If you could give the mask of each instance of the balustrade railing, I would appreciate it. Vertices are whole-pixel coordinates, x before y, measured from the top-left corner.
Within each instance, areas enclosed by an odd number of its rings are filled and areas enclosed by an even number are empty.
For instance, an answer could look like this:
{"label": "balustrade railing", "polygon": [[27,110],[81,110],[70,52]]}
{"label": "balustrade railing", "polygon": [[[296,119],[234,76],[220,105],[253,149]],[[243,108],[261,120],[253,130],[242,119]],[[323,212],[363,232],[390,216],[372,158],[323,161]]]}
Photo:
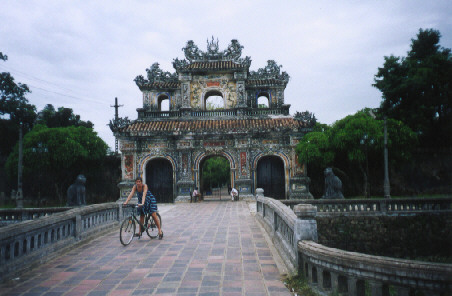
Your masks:
{"label": "balustrade railing", "polygon": [[234,109],[226,109],[224,110],[207,110],[191,111],[191,116],[196,117],[230,117],[237,116],[237,111]]}
{"label": "balustrade railing", "polygon": [[327,200],[322,199],[314,200],[283,200],[282,203],[292,208],[297,204],[311,204],[317,207],[317,215],[323,215],[324,213],[333,214],[337,213],[364,214],[412,214],[424,212],[441,211],[452,211],[452,198],[406,198],[402,199],[349,199]]}
{"label": "balustrade railing", "polygon": [[357,215],[391,215],[398,214],[403,215],[424,212],[451,212],[452,198],[432,199],[337,200],[289,200],[279,201],[258,195],[256,207],[257,211],[256,217],[263,225],[289,269],[296,268],[299,274],[303,273],[313,288],[324,294],[335,293],[352,296],[361,295],[414,295],[420,292],[424,295],[452,295],[452,264],[434,263],[371,255],[331,248],[317,243],[317,226],[315,217],[333,215],[340,213],[353,213]]}
{"label": "balustrade railing", "polygon": [[63,212],[72,208],[68,207],[57,207],[55,208],[25,208],[17,209],[19,208],[4,209],[0,209],[0,226],[5,226],[7,225],[24,221],[36,219],[44,216],[48,216],[57,213]]}
{"label": "balustrade railing", "polygon": [[[148,111],[144,109],[138,109],[138,119],[142,119],[175,118],[183,116],[187,116],[195,118],[199,118],[224,117],[233,117],[238,115],[237,109],[228,109],[206,110],[192,110],[187,113],[178,110],[176,111]],[[289,109],[286,107],[276,108],[245,108],[242,114],[249,116],[279,115],[289,115]]]}
{"label": "balustrade railing", "polygon": [[123,208],[119,205],[115,203],[106,203],[104,204],[92,205],[75,208],[61,212],[27,221],[6,226],[0,228],[0,281],[23,270],[36,262],[42,262],[50,259],[60,250],[72,246],[98,232],[117,226],[118,222],[131,208]]}
{"label": "balustrade railing", "polygon": [[353,296],[358,295],[431,295],[449,295],[452,291],[452,265],[399,259],[395,258],[368,255],[354,252],[349,252],[329,247],[310,241],[298,241],[299,261],[299,272],[304,274],[311,286],[322,292]]}

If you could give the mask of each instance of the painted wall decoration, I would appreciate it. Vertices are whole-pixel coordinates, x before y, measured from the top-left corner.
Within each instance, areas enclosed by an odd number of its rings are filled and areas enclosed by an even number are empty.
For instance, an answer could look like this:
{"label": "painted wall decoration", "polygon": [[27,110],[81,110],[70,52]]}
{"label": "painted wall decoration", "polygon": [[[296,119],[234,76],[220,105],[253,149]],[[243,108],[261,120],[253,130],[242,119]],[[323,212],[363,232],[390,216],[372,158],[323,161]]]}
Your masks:
{"label": "painted wall decoration", "polygon": [[133,178],[134,158],[132,154],[129,154],[124,156],[124,179],[133,179]]}
{"label": "painted wall decoration", "polygon": [[147,144],[147,148],[149,149],[154,148],[165,148],[169,145],[166,143],[162,142],[159,142],[155,143],[151,143]]}
{"label": "painted wall decoration", "polygon": [[207,142],[204,142],[203,145],[205,147],[212,147],[225,146],[225,142],[223,141],[214,141],[210,142],[211,141]]}
{"label": "painted wall decoration", "polygon": [[185,174],[187,173],[188,169],[188,157],[187,153],[183,153],[182,156],[182,173]]}
{"label": "painted wall decoration", "polygon": [[246,152],[240,152],[240,168],[242,176],[246,176],[247,174],[247,165],[246,167],[247,159]]}

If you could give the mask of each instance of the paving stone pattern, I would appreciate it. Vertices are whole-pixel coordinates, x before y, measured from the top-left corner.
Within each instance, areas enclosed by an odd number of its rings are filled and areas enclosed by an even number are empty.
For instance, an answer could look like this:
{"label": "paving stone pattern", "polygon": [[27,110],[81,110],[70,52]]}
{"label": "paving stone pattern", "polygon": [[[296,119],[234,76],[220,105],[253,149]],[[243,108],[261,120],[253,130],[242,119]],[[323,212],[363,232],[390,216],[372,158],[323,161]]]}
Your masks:
{"label": "paving stone pattern", "polygon": [[280,273],[261,229],[251,214],[247,203],[242,201],[238,202],[225,201],[221,202],[204,202],[193,204],[178,204],[162,214],[164,236],[163,240],[150,239],[146,236],[140,239],[135,239],[126,248],[119,243],[119,230],[106,234],[39,267],[22,275],[19,279],[0,285],[0,295],[88,295],[92,296],[109,295],[238,295],[291,295],[281,280]]}

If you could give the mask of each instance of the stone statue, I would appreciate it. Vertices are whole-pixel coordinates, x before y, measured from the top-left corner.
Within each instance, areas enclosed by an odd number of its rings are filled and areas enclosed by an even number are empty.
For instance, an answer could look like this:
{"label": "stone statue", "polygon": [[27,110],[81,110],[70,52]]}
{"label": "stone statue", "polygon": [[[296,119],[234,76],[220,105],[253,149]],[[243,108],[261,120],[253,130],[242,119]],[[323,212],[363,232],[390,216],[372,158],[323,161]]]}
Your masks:
{"label": "stone statue", "polygon": [[343,199],[344,197],[341,191],[342,191],[342,183],[340,179],[336,176],[335,176],[333,171],[332,168],[326,168],[324,172],[325,180],[325,194],[321,197],[324,199]]}
{"label": "stone statue", "polygon": [[67,206],[75,206],[86,205],[85,191],[85,187],[86,179],[84,175],[78,175],[74,183],[75,184],[70,185],[70,186],[67,191]]}

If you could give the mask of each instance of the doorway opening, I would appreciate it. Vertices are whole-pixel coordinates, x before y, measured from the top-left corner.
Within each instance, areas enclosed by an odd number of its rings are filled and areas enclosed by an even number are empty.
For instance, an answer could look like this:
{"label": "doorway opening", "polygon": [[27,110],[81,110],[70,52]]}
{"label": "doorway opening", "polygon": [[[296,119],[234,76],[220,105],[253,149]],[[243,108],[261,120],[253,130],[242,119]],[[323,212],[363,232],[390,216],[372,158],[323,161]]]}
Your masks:
{"label": "doorway opening", "polygon": [[164,158],[158,158],[152,160],[147,163],[146,168],[146,183],[149,189],[156,199],[157,203],[173,203],[174,199],[173,192],[173,170],[170,161]]}
{"label": "doorway opening", "polygon": [[225,157],[221,156],[210,156],[212,157],[207,157],[201,162],[200,167],[200,189],[203,196],[204,200],[228,200],[230,190],[231,186],[231,176],[230,163]]}
{"label": "doorway opening", "polygon": [[264,196],[269,197],[280,200],[281,199],[285,199],[286,194],[285,191],[285,182],[284,163],[279,157],[275,156],[267,156],[260,159],[257,165],[257,188],[260,188],[264,189]]}

